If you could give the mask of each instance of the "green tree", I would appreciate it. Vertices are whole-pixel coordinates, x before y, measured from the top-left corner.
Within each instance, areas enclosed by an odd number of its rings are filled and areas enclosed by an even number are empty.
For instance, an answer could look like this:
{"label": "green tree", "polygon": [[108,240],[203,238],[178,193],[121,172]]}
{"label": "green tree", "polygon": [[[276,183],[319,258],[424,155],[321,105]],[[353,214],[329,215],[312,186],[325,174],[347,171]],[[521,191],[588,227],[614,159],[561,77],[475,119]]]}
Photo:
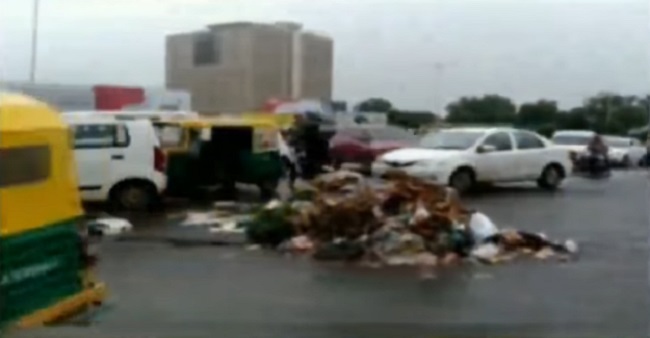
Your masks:
{"label": "green tree", "polygon": [[614,93],[600,93],[585,100],[583,106],[591,128],[599,132],[617,134],[625,134],[630,129],[647,124],[648,120],[646,101],[648,99],[627,95],[621,95]]}
{"label": "green tree", "polygon": [[577,107],[565,112],[559,112],[556,117],[556,124],[555,122],[556,129],[590,129],[590,123],[588,119],[586,109],[583,107]]}
{"label": "green tree", "polygon": [[518,126],[527,127],[539,127],[545,125],[552,125],[556,122],[558,111],[557,102],[548,100],[538,100],[537,102],[529,103],[525,103],[520,106],[517,114],[517,118],[516,122]]}
{"label": "green tree", "polygon": [[387,113],[393,109],[393,106],[391,102],[385,99],[381,98],[370,98],[366,100],[359,103],[356,108],[358,111],[365,112],[382,112]]}
{"label": "green tree", "polygon": [[508,98],[497,95],[486,95],[482,97],[464,97],[455,102],[450,103],[447,107],[448,114],[446,120],[450,123],[465,123],[492,124],[513,123],[516,118],[516,105]]}
{"label": "green tree", "polygon": [[418,128],[424,126],[431,125],[439,121],[439,116],[430,111],[420,111],[402,110],[392,109],[388,114],[388,123],[394,125],[401,126],[407,128]]}

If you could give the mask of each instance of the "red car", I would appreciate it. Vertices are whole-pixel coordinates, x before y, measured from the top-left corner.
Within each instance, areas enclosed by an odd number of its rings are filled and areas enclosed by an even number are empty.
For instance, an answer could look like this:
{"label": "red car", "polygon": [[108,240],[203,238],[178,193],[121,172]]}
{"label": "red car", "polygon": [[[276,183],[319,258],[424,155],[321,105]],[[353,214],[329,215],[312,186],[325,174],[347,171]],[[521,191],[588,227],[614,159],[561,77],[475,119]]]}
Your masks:
{"label": "red car", "polygon": [[369,166],[374,160],[378,156],[389,151],[405,147],[414,147],[418,142],[418,138],[411,132],[405,129],[393,126],[356,126],[339,129],[337,132],[330,140],[330,157],[334,166],[338,168],[345,163],[352,163],[364,166]]}

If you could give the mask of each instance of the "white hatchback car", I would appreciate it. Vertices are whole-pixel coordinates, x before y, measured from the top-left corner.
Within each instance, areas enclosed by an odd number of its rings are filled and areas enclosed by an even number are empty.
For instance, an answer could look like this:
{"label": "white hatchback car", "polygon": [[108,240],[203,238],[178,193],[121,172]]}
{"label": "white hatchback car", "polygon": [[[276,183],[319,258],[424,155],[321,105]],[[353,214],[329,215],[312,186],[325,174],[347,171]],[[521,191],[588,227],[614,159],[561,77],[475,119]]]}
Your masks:
{"label": "white hatchback car", "polygon": [[152,124],[149,120],[122,121],[110,116],[99,116],[71,113],[63,114],[64,120],[70,125],[74,135],[74,150],[79,184],[82,200],[87,201],[100,202],[109,201],[117,208],[132,210],[145,210],[154,205],[159,199],[166,186],[166,159]]}
{"label": "white hatchback car", "polygon": [[467,191],[477,183],[536,181],[540,187],[547,189],[556,189],[573,169],[568,151],[554,146],[549,140],[533,132],[509,128],[453,128],[430,133],[423,137],[419,148],[407,148],[386,153],[373,163],[373,175],[381,175],[387,171],[397,169],[414,176],[431,179],[451,186],[461,192]]}

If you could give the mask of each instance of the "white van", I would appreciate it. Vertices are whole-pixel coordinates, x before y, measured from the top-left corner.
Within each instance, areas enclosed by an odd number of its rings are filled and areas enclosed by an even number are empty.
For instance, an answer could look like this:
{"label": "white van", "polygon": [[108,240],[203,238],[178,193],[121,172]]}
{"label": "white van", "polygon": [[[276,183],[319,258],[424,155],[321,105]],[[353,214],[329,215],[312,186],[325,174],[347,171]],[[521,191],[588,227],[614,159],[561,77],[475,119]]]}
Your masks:
{"label": "white van", "polygon": [[129,210],[144,210],[153,206],[159,199],[166,186],[166,178],[165,171],[166,159],[151,122],[147,120],[122,121],[109,116],[94,116],[74,114],[63,114],[63,118],[71,127],[74,134],[74,145],[81,196],[84,201],[108,201],[116,207]]}

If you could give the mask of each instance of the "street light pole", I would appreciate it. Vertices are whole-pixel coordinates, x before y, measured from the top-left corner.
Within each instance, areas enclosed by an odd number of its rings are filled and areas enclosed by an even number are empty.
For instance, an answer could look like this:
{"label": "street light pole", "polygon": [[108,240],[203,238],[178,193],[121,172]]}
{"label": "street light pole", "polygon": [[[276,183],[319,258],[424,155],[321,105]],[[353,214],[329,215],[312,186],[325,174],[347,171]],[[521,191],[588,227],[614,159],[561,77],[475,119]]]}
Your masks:
{"label": "street light pole", "polygon": [[645,157],[643,163],[646,167],[650,169],[650,95],[646,95],[644,102],[645,103],[644,105],[646,109],[646,113],[648,114],[648,121],[645,138],[645,142],[646,152]]}
{"label": "street light pole", "polygon": [[[650,147],[650,95],[646,95],[645,102],[646,113],[648,114],[648,120],[646,136],[646,146]],[[649,151],[650,153],[650,149],[649,147]]]}
{"label": "street light pole", "polygon": [[34,0],[33,4],[32,27],[31,55],[30,72],[30,82],[34,83],[35,81],[37,60],[38,21],[39,13],[39,0]]}

